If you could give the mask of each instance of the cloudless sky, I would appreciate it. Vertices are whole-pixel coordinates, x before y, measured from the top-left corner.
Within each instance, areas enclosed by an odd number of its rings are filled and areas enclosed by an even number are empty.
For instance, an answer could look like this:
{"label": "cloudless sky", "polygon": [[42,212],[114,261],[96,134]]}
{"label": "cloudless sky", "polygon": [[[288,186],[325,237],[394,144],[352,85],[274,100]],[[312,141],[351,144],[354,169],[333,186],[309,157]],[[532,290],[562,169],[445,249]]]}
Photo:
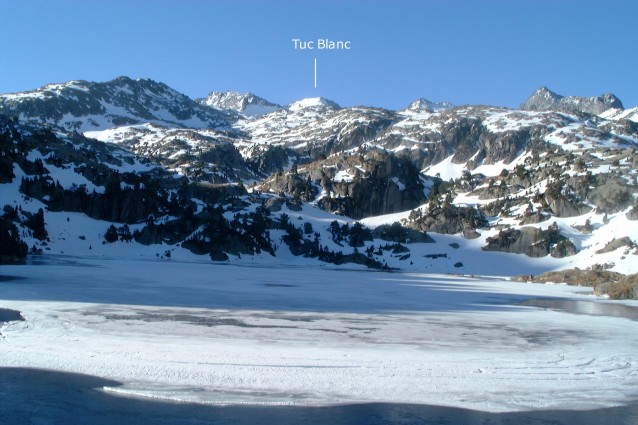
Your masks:
{"label": "cloudless sky", "polygon": [[[457,104],[489,104],[516,107],[536,89],[545,85],[559,94],[591,96],[613,91],[627,107],[638,106],[638,85],[637,80],[638,0],[352,0],[278,1],[130,0],[0,0],[2,44],[0,67],[0,93],[32,90],[48,83],[72,80],[106,81],[122,75],[158,80],[194,98],[206,96],[210,91],[234,90],[254,93],[281,105],[306,97],[324,96],[345,106],[368,105],[399,109],[420,97]],[[292,39],[315,40],[319,38],[351,41],[351,51],[294,51]],[[317,85],[314,89],[314,58],[317,58]]]}

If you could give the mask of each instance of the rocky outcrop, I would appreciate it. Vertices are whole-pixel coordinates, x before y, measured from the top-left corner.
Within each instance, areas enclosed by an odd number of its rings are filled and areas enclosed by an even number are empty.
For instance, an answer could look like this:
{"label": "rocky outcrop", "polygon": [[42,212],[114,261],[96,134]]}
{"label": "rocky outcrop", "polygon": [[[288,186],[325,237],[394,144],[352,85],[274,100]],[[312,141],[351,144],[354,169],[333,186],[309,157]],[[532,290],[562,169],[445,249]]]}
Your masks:
{"label": "rocky outcrop", "polygon": [[511,279],[515,281],[527,281],[535,283],[564,283],[568,285],[579,286],[589,286],[594,287],[601,284],[609,282],[617,282],[625,276],[621,273],[604,270],[591,270],[569,269],[565,270],[548,272],[535,276],[522,275]]}
{"label": "rocky outcrop", "polygon": [[401,243],[431,243],[436,242],[427,233],[413,229],[404,227],[400,223],[396,222],[391,225],[382,225],[375,228],[372,232],[372,236],[376,239],[380,239],[385,241]]}
{"label": "rocky outcrop", "polygon": [[426,199],[426,189],[418,169],[407,158],[399,158],[389,153],[377,150],[373,150],[354,155],[336,155],[301,166],[294,165],[290,171],[285,173],[278,172],[258,188],[263,191],[270,191],[306,201],[314,200],[321,188],[326,194],[316,201],[320,207],[326,210],[357,219],[370,216],[392,213],[414,208],[422,204]]}
{"label": "rocky outcrop", "polygon": [[622,247],[626,247],[630,249],[634,247],[635,245],[631,239],[627,236],[621,238],[612,240],[606,244],[604,248],[596,251],[596,254],[602,254],[611,252]]}
{"label": "rocky outcrop", "polygon": [[595,286],[594,291],[595,295],[602,296],[607,296],[611,299],[618,300],[628,299],[633,300],[638,300],[638,274],[634,274],[632,275],[624,276],[614,282],[605,282]]}
{"label": "rocky outcrop", "polygon": [[289,194],[295,199],[299,199],[308,202],[314,199],[318,193],[318,189],[312,182],[309,175],[303,176],[294,171],[285,174],[280,172],[276,173],[275,176],[264,184],[260,186],[260,190],[270,192],[281,194]]}
{"label": "rocky outcrop", "polygon": [[626,217],[630,220],[634,221],[638,220],[638,205],[635,205],[631,210],[626,213]]}
{"label": "rocky outcrop", "polygon": [[555,110],[563,97],[545,87],[542,87],[535,91],[519,108],[523,110],[543,111],[550,110]]}
{"label": "rocky outcrop", "polygon": [[550,194],[546,192],[545,199],[551,211],[558,217],[572,217],[579,216],[588,212],[592,209],[584,204],[575,200],[560,196],[558,197],[554,197]]}
{"label": "rocky outcrop", "polygon": [[613,300],[632,299],[638,299],[638,274],[628,275],[626,276],[620,273],[606,270],[582,270],[577,268],[558,271],[549,272],[536,276],[525,275],[513,277],[513,281],[540,283],[563,283],[576,286],[586,286],[594,288],[594,294],[598,296],[606,296]]}
{"label": "rocky outcrop", "polygon": [[610,109],[623,109],[623,103],[614,95],[609,93],[594,97],[562,96],[555,93],[545,87],[542,87],[536,91],[521,105],[521,109],[538,111],[559,110],[570,112],[577,112],[593,114],[600,114]]}
{"label": "rocky outcrop", "polygon": [[440,111],[453,108],[455,106],[448,101],[440,102],[433,102],[428,100],[424,98],[419,98],[407,107],[399,112],[410,114],[408,113],[412,113],[431,112]]}
{"label": "rocky outcrop", "polygon": [[476,209],[472,207],[462,207],[451,204],[445,204],[436,206],[431,204],[425,212],[420,209],[413,212],[406,226],[422,232],[430,232],[446,234],[456,234],[461,233],[467,238],[472,239],[480,236],[475,229],[488,227],[488,223],[484,216]]}
{"label": "rocky outcrop", "polygon": [[501,230],[496,237],[486,238],[487,245],[481,249],[485,251],[495,251],[524,254],[531,257],[543,257],[550,254],[554,257],[559,258],[573,255],[577,253],[577,249],[568,239],[561,235],[557,226],[554,224],[544,230],[534,227],[524,227],[520,229],[513,229]]}
{"label": "rocky outcrop", "polygon": [[426,199],[425,190],[418,171],[410,161],[380,152],[374,151],[364,156],[359,163],[361,168],[355,168],[352,180],[332,180],[324,179],[323,186],[327,193],[325,197],[321,198],[318,202],[323,209],[358,219],[370,216],[387,214],[412,209],[422,204]]}
{"label": "rocky outcrop", "polygon": [[621,176],[612,174],[599,174],[594,178],[595,190],[588,193],[587,200],[595,205],[597,212],[612,214],[623,210],[633,205],[634,201],[634,194],[638,192],[638,187],[634,184],[628,184],[626,180]]}
{"label": "rocky outcrop", "polygon": [[245,150],[246,162],[248,166],[255,174],[265,176],[270,175],[276,172],[282,172],[290,167],[290,164],[297,159],[297,153],[291,149],[278,146],[262,146],[257,145]]}
{"label": "rocky outcrop", "polygon": [[241,93],[230,91],[224,92],[211,92],[206,99],[196,99],[197,102],[223,110],[230,110],[238,112],[247,117],[256,117],[283,109],[282,105],[277,105],[251,93]]}

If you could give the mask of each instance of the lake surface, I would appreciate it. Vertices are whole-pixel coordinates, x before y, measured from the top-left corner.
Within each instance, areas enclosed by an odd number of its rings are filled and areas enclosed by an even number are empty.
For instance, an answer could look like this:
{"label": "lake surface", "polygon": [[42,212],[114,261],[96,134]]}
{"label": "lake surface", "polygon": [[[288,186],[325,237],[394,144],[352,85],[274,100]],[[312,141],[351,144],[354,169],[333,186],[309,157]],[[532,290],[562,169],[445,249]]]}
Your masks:
{"label": "lake surface", "polygon": [[560,410],[493,413],[448,407],[423,405],[376,403],[321,407],[215,406],[166,402],[118,396],[101,391],[103,386],[118,386],[117,382],[92,376],[25,368],[0,368],[0,417],[4,425],[21,424],[85,424],[102,425],[118,423],[135,425],[148,424],[268,424],[291,425],[295,424],[366,425],[412,424],[431,425],[592,425],[608,424],[638,425],[638,403],[634,402],[627,406],[590,410]]}
{"label": "lake surface", "polygon": [[9,309],[1,308],[0,309],[0,323],[20,320],[24,320],[19,311]]}
{"label": "lake surface", "polygon": [[612,302],[600,301],[586,301],[562,299],[530,299],[518,303],[521,305],[541,308],[559,311],[576,314],[580,314],[598,316],[622,317],[633,320],[638,321],[638,307]]}

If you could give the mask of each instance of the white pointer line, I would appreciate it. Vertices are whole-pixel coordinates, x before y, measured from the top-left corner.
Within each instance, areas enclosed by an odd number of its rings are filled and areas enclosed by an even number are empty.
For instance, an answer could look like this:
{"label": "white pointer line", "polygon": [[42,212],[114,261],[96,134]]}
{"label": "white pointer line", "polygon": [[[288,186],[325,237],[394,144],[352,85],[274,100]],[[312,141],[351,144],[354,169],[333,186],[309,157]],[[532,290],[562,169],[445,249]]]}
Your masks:
{"label": "white pointer line", "polygon": [[317,88],[317,60],[318,59],[314,58],[314,88]]}

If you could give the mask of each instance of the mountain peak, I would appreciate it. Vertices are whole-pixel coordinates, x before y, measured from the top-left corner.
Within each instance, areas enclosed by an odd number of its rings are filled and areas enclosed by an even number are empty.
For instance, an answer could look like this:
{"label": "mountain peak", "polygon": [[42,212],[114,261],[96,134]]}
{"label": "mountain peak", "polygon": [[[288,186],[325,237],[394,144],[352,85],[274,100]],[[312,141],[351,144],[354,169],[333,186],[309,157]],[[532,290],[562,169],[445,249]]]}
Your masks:
{"label": "mountain peak", "polygon": [[291,111],[297,111],[305,109],[342,109],[337,103],[322,97],[315,97],[313,98],[306,98],[292,103],[287,107]]}
{"label": "mountain peak", "polygon": [[215,91],[210,93],[206,99],[197,99],[198,102],[218,109],[236,111],[247,117],[258,117],[284,108],[280,105],[273,103],[251,93],[243,93],[232,91],[221,92]]}
{"label": "mountain peak", "polygon": [[147,79],[133,79],[121,76],[106,82],[93,82],[78,80],[61,83],[49,84],[32,91],[12,94],[0,95],[0,113],[18,116],[21,120],[38,122],[83,132],[111,128],[119,126],[149,122],[164,125],[183,127],[205,128],[218,125],[224,125],[232,118],[232,114],[223,113],[199,104],[163,83]]}
{"label": "mountain peak", "polygon": [[581,112],[593,114],[600,114],[607,110],[612,108],[619,109],[624,109],[622,102],[613,93],[608,93],[598,96],[589,97],[571,96],[563,96],[558,94],[543,86],[535,91],[521,106],[520,109],[541,111],[544,110],[560,110],[568,112]]}
{"label": "mountain peak", "polygon": [[402,111],[423,112],[435,112],[450,109],[454,107],[454,105],[446,101],[442,102],[432,102],[424,98],[419,98]]}
{"label": "mountain peak", "polygon": [[552,110],[557,108],[563,96],[557,94],[545,86],[543,86],[536,90],[520,107],[520,109],[529,110]]}

